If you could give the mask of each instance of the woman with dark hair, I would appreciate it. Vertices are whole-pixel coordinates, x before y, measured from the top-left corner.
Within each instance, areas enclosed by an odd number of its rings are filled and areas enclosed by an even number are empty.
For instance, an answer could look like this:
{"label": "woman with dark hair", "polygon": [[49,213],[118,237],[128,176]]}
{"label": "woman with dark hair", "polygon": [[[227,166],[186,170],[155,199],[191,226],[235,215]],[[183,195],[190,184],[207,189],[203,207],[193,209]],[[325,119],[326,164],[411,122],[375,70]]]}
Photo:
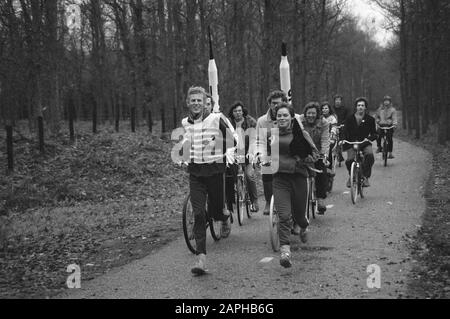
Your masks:
{"label": "woman with dark hair", "polygon": [[329,146],[330,142],[329,135],[330,135],[329,124],[320,114],[320,104],[316,101],[307,103],[301,116],[301,121],[305,129],[311,137],[316,147],[323,158],[323,160],[318,161],[315,165],[316,169],[324,171],[323,173],[318,173],[316,176],[316,193],[318,201],[318,206],[319,214],[324,214],[326,207],[325,200],[327,196],[328,176],[326,173],[326,159],[329,155]]}
{"label": "woman with dark hair", "polygon": [[[248,114],[247,109],[241,101],[235,101],[233,104],[228,113],[228,117],[238,136],[239,140],[238,144],[239,146],[237,151],[238,155],[245,156],[245,175],[250,199],[252,203],[250,208],[252,212],[257,212],[259,211],[256,181],[256,177],[253,166],[248,156],[250,144],[253,143],[256,137],[256,120]],[[229,198],[228,202],[233,202],[234,196],[234,186],[229,179],[227,185],[227,197]]]}
{"label": "woman with dark hair", "polygon": [[[318,152],[308,133],[303,128],[298,116],[294,113],[294,109],[286,103],[280,103],[276,109],[276,121],[279,132],[278,136],[274,136],[272,142],[272,146],[278,146],[272,148],[272,166],[274,171],[273,180],[273,187],[274,205],[279,216],[280,263],[284,268],[291,267],[291,254],[289,237],[291,233],[291,222],[293,217],[295,223],[300,226],[300,238],[304,244],[307,240],[307,229],[309,222],[306,214],[307,208],[308,185],[307,180],[308,173],[306,165],[308,163],[312,164],[317,156]],[[274,154],[274,150],[278,149],[278,154]]]}

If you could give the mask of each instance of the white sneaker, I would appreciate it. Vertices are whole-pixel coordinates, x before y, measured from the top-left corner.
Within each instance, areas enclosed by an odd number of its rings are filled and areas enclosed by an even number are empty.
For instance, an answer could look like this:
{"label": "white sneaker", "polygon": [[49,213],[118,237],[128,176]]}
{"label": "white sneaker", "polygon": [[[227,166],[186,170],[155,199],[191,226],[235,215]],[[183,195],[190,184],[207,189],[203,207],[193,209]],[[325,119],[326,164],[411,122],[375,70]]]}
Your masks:
{"label": "white sneaker", "polygon": [[191,270],[192,273],[196,275],[202,275],[206,274],[207,271],[206,266],[206,255],[204,254],[199,254],[198,256],[198,260],[194,266]]}
{"label": "white sneaker", "polygon": [[288,268],[292,266],[291,259],[290,245],[282,245],[280,248],[280,265],[284,267],[284,268]]}

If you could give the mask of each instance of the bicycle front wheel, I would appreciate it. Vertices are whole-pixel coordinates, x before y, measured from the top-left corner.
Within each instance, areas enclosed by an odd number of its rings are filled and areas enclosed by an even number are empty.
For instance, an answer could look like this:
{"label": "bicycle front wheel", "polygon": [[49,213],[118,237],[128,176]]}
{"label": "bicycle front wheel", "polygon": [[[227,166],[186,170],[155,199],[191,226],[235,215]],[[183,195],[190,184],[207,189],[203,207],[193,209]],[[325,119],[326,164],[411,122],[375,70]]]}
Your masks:
{"label": "bicycle front wheel", "polygon": [[361,198],[364,198],[364,189],[363,185],[364,181],[364,177],[360,168],[359,170],[359,174],[358,181],[359,179],[358,188],[358,193]]}
{"label": "bicycle front wheel", "polygon": [[353,162],[351,166],[350,175],[350,179],[351,185],[350,190],[352,203],[356,205],[358,188],[359,180],[359,169],[357,166],[356,162]]}
{"label": "bicycle front wheel", "polygon": [[388,166],[387,165],[388,152],[387,151],[387,143],[386,138],[383,143],[382,156],[384,163],[384,167]]}
{"label": "bicycle front wheel", "polygon": [[[216,241],[217,241],[221,239],[220,231],[222,224],[222,222],[221,221],[217,221],[212,218],[208,210],[208,205],[207,203],[206,210],[206,215],[207,221],[210,231],[212,238]],[[228,217],[231,218],[231,217],[232,216]]]}
{"label": "bicycle front wheel", "polygon": [[190,199],[190,195],[188,195],[184,202],[182,215],[183,229],[184,238],[188,248],[192,253],[196,254],[197,252],[195,248],[195,241],[193,229],[194,225],[194,215],[192,205]]}
{"label": "bicycle front wheel", "polygon": [[272,195],[270,203],[269,222],[270,239],[272,248],[275,252],[279,251],[280,246],[279,237],[279,218],[274,205],[274,196]]}

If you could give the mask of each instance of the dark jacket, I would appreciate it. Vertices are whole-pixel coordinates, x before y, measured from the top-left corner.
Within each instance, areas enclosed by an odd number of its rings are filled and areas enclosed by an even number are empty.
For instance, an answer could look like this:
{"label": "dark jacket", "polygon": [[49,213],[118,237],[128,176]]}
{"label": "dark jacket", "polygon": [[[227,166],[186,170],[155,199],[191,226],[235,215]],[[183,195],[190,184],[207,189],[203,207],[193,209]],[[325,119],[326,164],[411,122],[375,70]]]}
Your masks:
{"label": "dark jacket", "polygon": [[[375,123],[375,119],[371,116],[367,114],[363,117],[361,124],[358,126],[355,116],[353,115],[349,116],[345,122],[343,133],[344,139],[353,142],[361,141],[367,138],[371,141],[374,141],[377,137],[376,127]],[[352,147],[351,145],[347,144],[343,144],[343,150],[346,150]],[[367,142],[363,144],[360,146],[363,148],[371,144],[371,143]]]}
{"label": "dark jacket", "polygon": [[293,135],[293,139],[289,146],[291,155],[294,156],[298,156],[302,159],[306,158],[308,155],[312,155],[312,148],[310,144],[306,139],[303,134],[302,130],[298,122],[299,121],[294,120],[293,123],[292,131]]}
{"label": "dark jacket", "polygon": [[339,125],[344,124],[347,119],[352,113],[346,107],[342,105],[342,106],[338,108],[334,107],[337,118],[337,125]]}

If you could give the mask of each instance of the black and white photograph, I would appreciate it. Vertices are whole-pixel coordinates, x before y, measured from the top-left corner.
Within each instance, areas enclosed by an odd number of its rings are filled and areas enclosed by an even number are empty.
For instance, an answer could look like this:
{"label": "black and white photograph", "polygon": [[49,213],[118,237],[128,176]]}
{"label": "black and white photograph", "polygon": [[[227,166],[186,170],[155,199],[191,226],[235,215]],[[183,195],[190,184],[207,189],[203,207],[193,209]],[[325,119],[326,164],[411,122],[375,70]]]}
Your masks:
{"label": "black and white photograph", "polygon": [[175,317],[284,316],[302,306],[293,299],[450,299],[450,41],[450,0],[0,0],[0,299],[135,299],[160,300],[161,314]]}

